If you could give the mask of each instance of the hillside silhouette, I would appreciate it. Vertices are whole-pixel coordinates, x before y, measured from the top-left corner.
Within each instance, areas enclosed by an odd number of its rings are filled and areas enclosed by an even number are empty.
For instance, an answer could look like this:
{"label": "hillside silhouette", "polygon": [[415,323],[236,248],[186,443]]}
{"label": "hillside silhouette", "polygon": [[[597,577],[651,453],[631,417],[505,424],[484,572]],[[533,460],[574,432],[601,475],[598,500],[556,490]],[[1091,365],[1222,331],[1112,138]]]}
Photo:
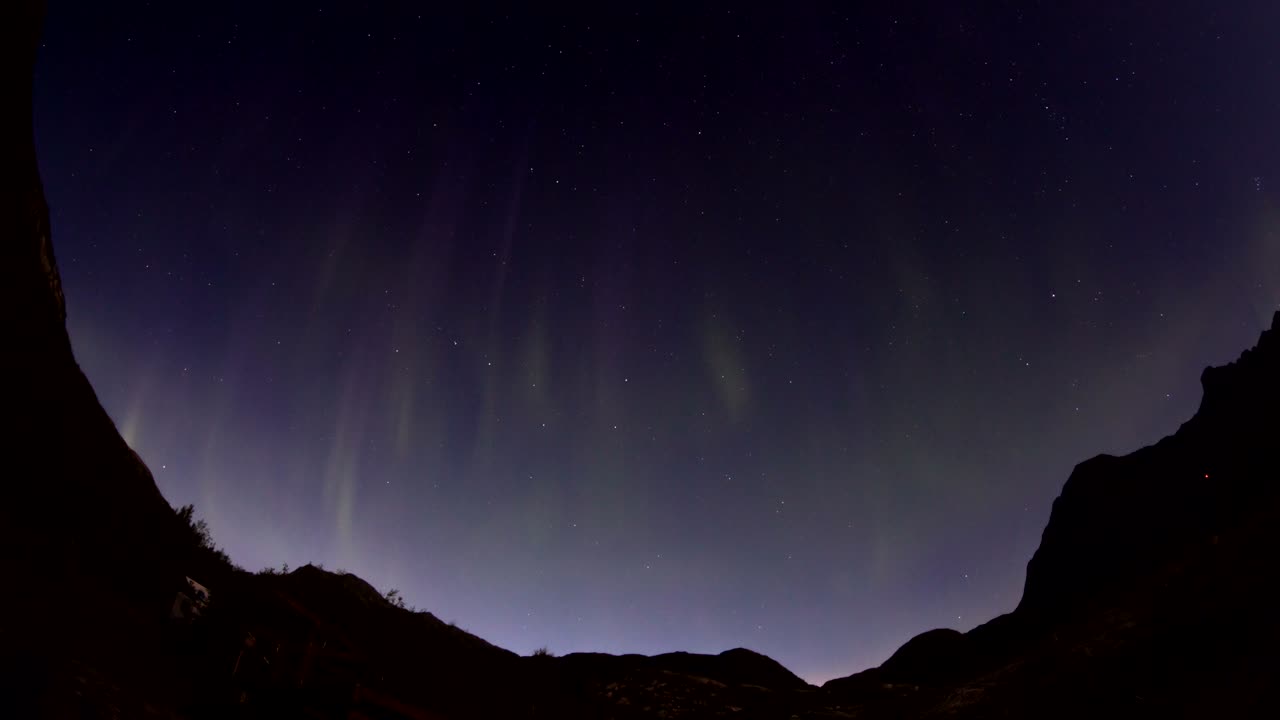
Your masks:
{"label": "hillside silhouette", "polygon": [[[0,613],[4,699],[8,717],[401,717],[405,718],[562,717],[1250,717],[1263,713],[1280,670],[1271,571],[1277,551],[1277,410],[1280,406],[1280,312],[1255,345],[1232,364],[1204,371],[1202,406],[1175,434],[1124,457],[1100,456],[1077,465],[1056,501],[1016,610],[965,633],[935,628],[908,641],[879,667],[813,688],[776,662],[744,648],[718,654],[518,656],[424,612],[407,608],[354,575],[308,566],[287,572],[248,573],[231,565],[188,507],[176,510],[163,498],[144,463],[121,438],[74,358],[31,132],[31,76],[39,35],[40,3],[23,2],[5,11],[0,87],[9,128],[0,139],[1,217],[0,298],[6,337],[2,374],[10,418],[1,544],[6,581]],[[189,576],[211,589],[212,600],[195,619],[171,617]]]}

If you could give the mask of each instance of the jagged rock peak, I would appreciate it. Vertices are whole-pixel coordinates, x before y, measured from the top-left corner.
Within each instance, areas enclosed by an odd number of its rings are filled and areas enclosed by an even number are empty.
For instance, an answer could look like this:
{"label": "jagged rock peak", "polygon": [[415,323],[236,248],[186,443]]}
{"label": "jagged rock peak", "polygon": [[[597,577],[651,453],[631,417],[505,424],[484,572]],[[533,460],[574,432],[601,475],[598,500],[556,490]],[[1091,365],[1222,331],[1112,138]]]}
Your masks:
{"label": "jagged rock peak", "polygon": [[1154,570],[1164,561],[1238,523],[1251,509],[1275,496],[1274,477],[1280,470],[1280,454],[1276,454],[1276,416],[1280,403],[1280,315],[1278,311],[1255,345],[1230,364],[1206,369],[1200,379],[1205,390],[1199,410],[1172,436],[1123,457],[1101,455],[1077,465],[1055,503],[1041,543],[1030,562],[1023,597],[1016,612],[1024,616],[1050,617],[1095,600],[1110,587]]}
{"label": "jagged rock peak", "polygon": [[1237,360],[1222,366],[1209,366],[1202,372],[1201,379],[1203,394],[1201,405],[1197,415],[1217,412],[1220,408],[1257,398],[1258,384],[1274,387],[1277,382],[1274,371],[1268,375],[1267,370],[1280,365],[1280,310],[1273,315],[1271,327],[1263,331],[1254,347],[1243,352]]}

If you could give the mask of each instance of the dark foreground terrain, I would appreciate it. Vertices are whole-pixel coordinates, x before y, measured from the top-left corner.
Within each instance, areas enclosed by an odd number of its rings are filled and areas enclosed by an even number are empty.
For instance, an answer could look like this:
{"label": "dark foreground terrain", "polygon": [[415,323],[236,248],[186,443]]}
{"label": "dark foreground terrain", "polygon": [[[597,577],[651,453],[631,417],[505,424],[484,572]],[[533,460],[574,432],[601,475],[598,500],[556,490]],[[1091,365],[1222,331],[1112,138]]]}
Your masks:
{"label": "dark foreground terrain", "polygon": [[[18,2],[0,11],[0,128],[0,313],[4,343],[0,376],[7,415],[0,539],[0,715],[10,717],[103,718],[185,717],[454,718],[474,717],[867,718],[984,717],[1267,717],[1280,670],[1277,584],[1271,580],[1277,551],[1277,413],[1280,408],[1280,313],[1255,347],[1228,366],[1205,370],[1201,409],[1173,435],[1124,457],[1099,456],[1077,466],[1057,499],[1017,609],[965,634],[939,628],[915,637],[878,668],[813,688],[771,659],[744,649],[705,655],[519,657],[424,613],[399,607],[357,577],[308,566],[289,573],[246,573],[233,567],[187,513],[175,512],[160,494],[146,466],[123,441],[74,360],[31,135],[31,82],[41,11],[38,3]],[[193,622],[171,620],[171,609],[188,576],[212,588],[212,604]]]}

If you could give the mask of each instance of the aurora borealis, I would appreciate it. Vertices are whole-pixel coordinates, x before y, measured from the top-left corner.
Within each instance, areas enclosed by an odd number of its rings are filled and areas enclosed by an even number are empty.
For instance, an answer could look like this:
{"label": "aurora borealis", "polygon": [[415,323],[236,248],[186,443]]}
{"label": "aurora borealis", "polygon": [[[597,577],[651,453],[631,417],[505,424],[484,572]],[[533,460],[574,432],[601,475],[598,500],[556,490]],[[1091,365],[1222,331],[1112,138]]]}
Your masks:
{"label": "aurora borealis", "polygon": [[644,8],[518,14],[394,4],[51,4],[35,85],[37,138],[76,354],[106,407],[174,505],[193,503],[235,562],[249,569],[312,561],[347,570],[510,650],[638,652],[760,650],[815,683],[877,664],[913,634],[934,627],[969,628],[1013,607],[1053,500],[1074,464],[1100,452],[1125,453],[1174,431],[1197,407],[1199,373],[1251,344],[1280,302],[1280,98],[1271,4],[1115,3],[1099,8],[924,5],[913,11],[817,5],[757,13],[708,6],[667,16]]}

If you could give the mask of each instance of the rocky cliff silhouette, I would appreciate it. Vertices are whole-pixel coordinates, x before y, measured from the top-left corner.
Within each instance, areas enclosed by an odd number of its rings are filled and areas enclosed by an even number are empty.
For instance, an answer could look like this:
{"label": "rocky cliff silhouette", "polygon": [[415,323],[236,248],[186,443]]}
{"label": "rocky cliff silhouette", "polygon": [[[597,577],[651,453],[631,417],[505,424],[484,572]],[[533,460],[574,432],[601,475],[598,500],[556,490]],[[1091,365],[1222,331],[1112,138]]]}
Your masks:
{"label": "rocky cliff silhouette", "polygon": [[[160,494],[147,469],[118,433],[74,359],[32,135],[30,86],[43,3],[26,1],[0,10],[0,106],[8,121],[0,138],[0,310],[6,342],[0,373],[10,418],[0,521],[0,551],[7,582],[0,596],[0,708],[9,717],[645,717],[1251,717],[1266,714],[1280,670],[1273,570],[1277,551],[1277,413],[1280,406],[1280,312],[1254,348],[1227,366],[1204,371],[1201,408],[1173,435],[1124,457],[1099,456],[1076,467],[1056,501],[1017,609],[967,633],[938,628],[913,638],[877,668],[813,688],[770,659],[742,648],[715,655],[612,656],[592,653],[522,658],[424,613],[399,607],[357,577],[308,566],[287,574],[249,574],[230,566]],[[167,614],[176,588],[193,572],[215,590],[215,600],[199,620],[175,624]]]}
{"label": "rocky cliff silhouette", "polygon": [[6,4],[0,14],[0,107],[5,120],[0,138],[0,321],[4,336],[0,373],[8,420],[5,428],[6,462],[0,511],[0,563],[8,580],[0,597],[0,690],[0,703],[18,705],[12,716],[43,714],[56,704],[74,705],[74,690],[61,684],[69,675],[69,666],[95,654],[103,666],[115,658],[99,650],[121,639],[107,637],[132,625],[131,617],[164,613],[174,580],[193,549],[183,543],[184,525],[161,495],[146,467],[120,436],[74,359],[65,325],[65,309],[53,246],[49,216],[36,161],[31,112],[32,76],[44,3],[24,1]]}
{"label": "rocky cliff silhouette", "polygon": [[912,639],[879,668],[825,684],[824,691],[855,707],[906,712],[908,716],[1010,714],[1014,716],[1252,716],[1269,706],[1268,688],[1280,677],[1280,663],[1272,651],[1280,637],[1270,571],[1279,548],[1273,529],[1280,516],[1277,410],[1280,406],[1280,312],[1255,346],[1226,366],[1206,369],[1202,375],[1203,399],[1197,413],[1171,436],[1123,457],[1102,455],[1077,465],[1056,501],[1040,545],[1029,564],[1023,597],[1015,610],[967,633],[936,629]]}

